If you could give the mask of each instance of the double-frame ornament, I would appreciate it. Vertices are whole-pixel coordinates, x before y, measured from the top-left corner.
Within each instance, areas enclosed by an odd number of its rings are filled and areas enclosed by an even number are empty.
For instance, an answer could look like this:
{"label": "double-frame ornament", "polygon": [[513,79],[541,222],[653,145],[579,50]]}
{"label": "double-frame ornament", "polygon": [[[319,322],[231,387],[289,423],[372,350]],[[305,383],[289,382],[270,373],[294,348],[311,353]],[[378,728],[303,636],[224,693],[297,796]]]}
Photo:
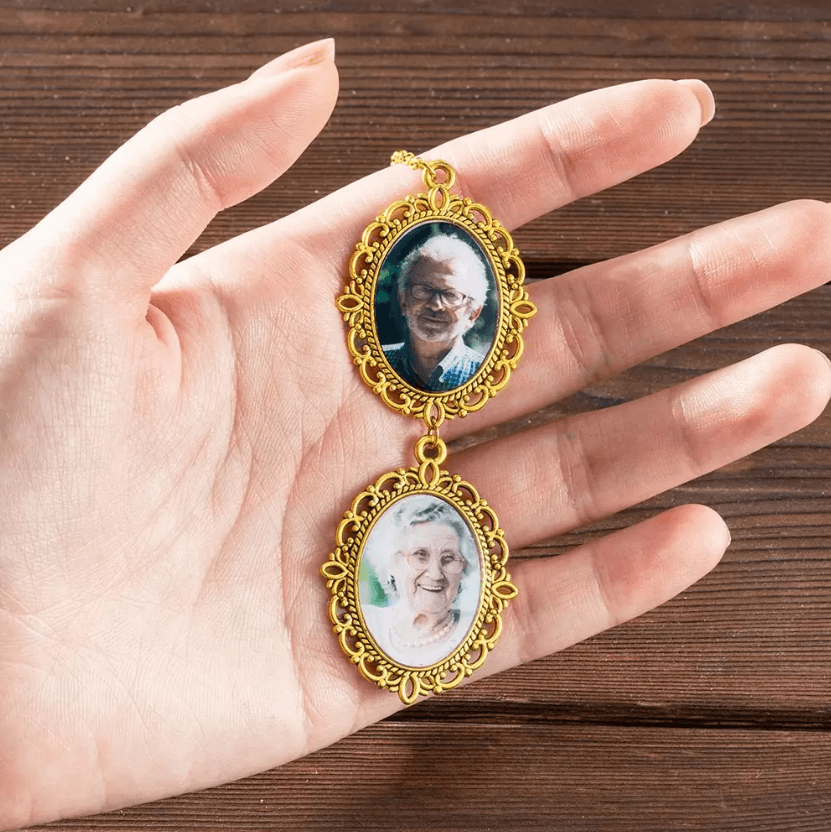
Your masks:
{"label": "double-frame ornament", "polygon": [[363,381],[391,409],[424,421],[426,432],[414,446],[415,466],[386,473],[355,497],[336,530],[335,549],[321,569],[330,593],[329,616],[343,652],[366,679],[397,694],[408,705],[421,696],[453,688],[480,667],[501,633],[504,607],[517,593],[507,570],[508,547],[494,511],[471,484],[443,469],[448,449],[438,434],[443,421],[479,410],[506,385],[523,352],[522,332],[536,311],[524,285],[524,267],[510,234],[484,205],[451,192],[457,175],[446,161],[424,161],[400,150],[391,159],[421,170],[426,191],[392,203],[364,232],[349,262],[349,276],[337,304],[348,327],[347,345]]}

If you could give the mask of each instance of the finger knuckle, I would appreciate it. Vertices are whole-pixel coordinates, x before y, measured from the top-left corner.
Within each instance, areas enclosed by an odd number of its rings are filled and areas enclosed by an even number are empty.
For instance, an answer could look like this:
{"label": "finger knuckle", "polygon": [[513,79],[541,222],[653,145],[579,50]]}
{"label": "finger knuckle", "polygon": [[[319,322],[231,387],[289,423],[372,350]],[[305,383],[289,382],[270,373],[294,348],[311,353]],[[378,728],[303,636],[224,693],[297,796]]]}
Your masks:
{"label": "finger knuckle", "polygon": [[687,265],[687,283],[692,295],[696,310],[705,323],[706,327],[711,330],[717,329],[727,323],[727,319],[723,319],[720,311],[721,307],[714,296],[712,288],[713,281],[712,266],[707,252],[703,251],[697,239],[693,236],[687,240],[686,253]]}
{"label": "finger knuckle", "polygon": [[558,283],[559,293],[557,307],[561,337],[580,374],[582,387],[612,374],[615,363],[613,346],[607,333],[608,326],[596,293],[591,292],[587,281],[565,277]]}
{"label": "finger knuckle", "polygon": [[597,493],[597,475],[594,462],[580,437],[567,424],[557,435],[556,457],[558,461],[564,499],[573,516],[574,522],[578,525],[601,514],[594,495]]}
{"label": "finger knuckle", "polygon": [[691,477],[696,476],[707,469],[706,444],[701,442],[701,415],[697,410],[685,388],[668,392],[669,423],[672,433],[672,446],[680,467]]}
{"label": "finger knuckle", "polygon": [[541,115],[537,120],[536,124],[541,146],[547,158],[553,174],[545,179],[555,183],[562,193],[557,201],[565,203],[573,201],[581,196],[577,184],[575,170],[577,166],[561,136],[562,126],[549,116]]}
{"label": "finger knuckle", "polygon": [[212,170],[210,159],[201,152],[204,142],[199,142],[193,127],[193,121],[190,117],[186,102],[170,109],[157,116],[151,124],[151,129],[159,132],[164,142],[170,149],[179,167],[187,176],[196,190],[202,203],[213,206],[214,211],[223,210],[227,202],[218,174]]}

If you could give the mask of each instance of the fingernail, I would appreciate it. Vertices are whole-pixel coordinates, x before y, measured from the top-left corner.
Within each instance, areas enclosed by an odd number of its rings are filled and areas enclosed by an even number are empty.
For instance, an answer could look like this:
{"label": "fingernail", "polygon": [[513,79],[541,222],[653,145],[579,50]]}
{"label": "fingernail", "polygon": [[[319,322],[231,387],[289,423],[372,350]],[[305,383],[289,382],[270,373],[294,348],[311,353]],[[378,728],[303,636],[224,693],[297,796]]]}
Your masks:
{"label": "fingernail", "polygon": [[731,545],[732,539],[732,535],[730,530],[726,523],[724,525],[724,530],[726,541],[725,539],[724,547],[725,549]]}
{"label": "fingernail", "polygon": [[714,116],[715,112],[715,100],[712,92],[708,86],[702,81],[698,79],[683,79],[676,82],[691,90],[696,97],[699,103],[701,112],[701,126],[708,124]]}
{"label": "fingernail", "polygon": [[335,52],[335,43],[333,38],[327,38],[300,46],[276,58],[258,69],[249,76],[249,80],[273,77],[290,70],[306,66],[311,66],[333,60]]}

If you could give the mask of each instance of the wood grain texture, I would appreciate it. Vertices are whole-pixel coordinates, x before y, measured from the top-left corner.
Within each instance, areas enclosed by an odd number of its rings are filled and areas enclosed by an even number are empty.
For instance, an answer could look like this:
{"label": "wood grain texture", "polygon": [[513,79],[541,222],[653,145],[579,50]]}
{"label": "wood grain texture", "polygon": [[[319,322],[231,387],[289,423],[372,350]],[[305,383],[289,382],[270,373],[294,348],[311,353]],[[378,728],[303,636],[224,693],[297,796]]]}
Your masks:
{"label": "wood grain texture", "polygon": [[831,804],[831,742],[827,734],[814,732],[678,729],[617,726],[528,724],[451,724],[443,721],[410,725],[382,724],[279,770],[197,794],[62,825],[61,829],[88,832],[113,832],[135,828],[189,832],[208,829],[307,830],[363,830],[450,829],[467,832],[568,829],[578,832],[615,829],[640,831],[754,829],[787,832],[825,832]]}
{"label": "wood grain texture", "polygon": [[614,256],[723,219],[795,197],[825,197],[831,173],[826,137],[830,119],[826,101],[831,27],[811,21],[701,20],[676,21],[485,14],[478,15],[363,13],[199,13],[139,11],[45,12],[0,8],[3,127],[0,163],[4,185],[0,205],[7,219],[0,232],[0,244],[14,238],[153,115],[185,98],[238,80],[273,55],[318,36],[335,35],[342,83],[341,99],[328,129],[280,184],[218,218],[199,244],[203,247],[284,214],[386,163],[391,149],[406,145],[420,151],[450,138],[597,87],[645,77],[701,77],[712,85],[720,105],[716,118],[687,153],[661,169],[527,225],[516,236],[527,258],[579,263]]}
{"label": "wood grain texture", "polygon": [[[395,2],[306,3],[74,0],[0,3],[0,246],[24,232],[145,121],[181,100],[238,80],[275,54],[319,36],[337,37],[341,102],[324,134],[280,183],[219,217],[192,249],[196,251],[282,215],[386,163],[391,148],[420,149],[595,87],[646,77],[701,77],[713,87],[719,104],[716,118],[684,156],[645,176],[540,219],[516,232],[532,276],[542,277],[639,248],[719,220],[795,197],[827,198],[830,192],[831,7],[826,3],[618,2],[491,4],[421,0],[405,14]],[[235,784],[93,819],[53,824],[57,830],[467,829],[642,830],[828,830],[831,759],[831,421],[826,417],[801,433],[723,469],[605,520],[515,553],[522,558],[545,557],[683,502],[705,502],[725,515],[734,541],[721,567],[677,599],[652,613],[559,654],[420,705],[292,765]],[[777,342],[801,341],[831,353],[831,287],[682,347],[509,426],[466,441],[472,442],[588,409],[613,406],[742,358]]]}

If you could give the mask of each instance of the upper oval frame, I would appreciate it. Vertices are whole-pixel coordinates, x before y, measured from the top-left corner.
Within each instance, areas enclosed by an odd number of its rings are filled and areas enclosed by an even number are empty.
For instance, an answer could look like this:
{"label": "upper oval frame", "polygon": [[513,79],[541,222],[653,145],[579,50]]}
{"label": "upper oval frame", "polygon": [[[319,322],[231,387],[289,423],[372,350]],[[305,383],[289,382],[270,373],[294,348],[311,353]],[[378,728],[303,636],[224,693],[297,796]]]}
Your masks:
{"label": "upper oval frame", "polygon": [[[445,420],[479,410],[506,385],[524,350],[522,333],[536,310],[524,286],[525,272],[524,265],[509,233],[484,205],[451,192],[457,176],[449,164],[440,160],[426,162],[405,151],[399,151],[392,156],[392,164],[403,162],[422,171],[426,192],[395,201],[365,229],[350,260],[348,280],[336,303],[348,327],[347,345],[364,382],[393,410],[423,420],[428,427],[436,428]],[[493,336],[484,359],[468,380],[453,389],[435,392],[414,386],[395,371],[383,349],[379,335],[376,296],[384,263],[394,246],[415,227],[427,223],[448,223],[474,240],[488,262],[495,286],[497,310]]]}

